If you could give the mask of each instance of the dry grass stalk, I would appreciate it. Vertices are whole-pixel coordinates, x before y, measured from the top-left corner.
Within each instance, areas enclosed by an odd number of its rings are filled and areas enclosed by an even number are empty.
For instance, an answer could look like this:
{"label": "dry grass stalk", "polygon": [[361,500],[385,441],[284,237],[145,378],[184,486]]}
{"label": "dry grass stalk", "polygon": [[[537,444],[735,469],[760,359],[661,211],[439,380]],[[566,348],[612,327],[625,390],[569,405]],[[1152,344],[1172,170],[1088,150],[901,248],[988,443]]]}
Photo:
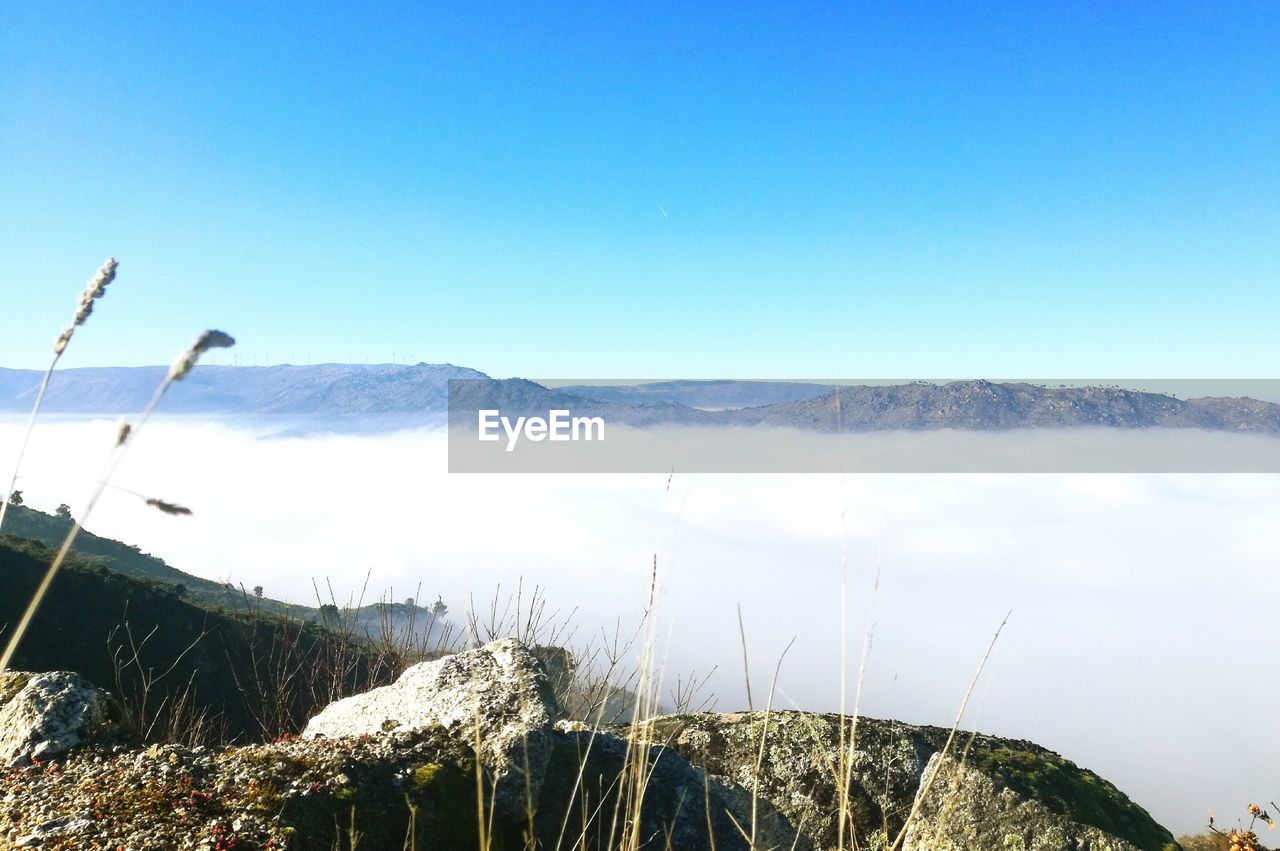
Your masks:
{"label": "dry grass stalk", "polygon": [[195,693],[196,669],[192,670],[184,684],[168,687],[166,682],[184,660],[209,635],[205,629],[173,659],[158,667],[143,659],[148,644],[160,628],[155,625],[140,641],[135,638],[126,607],[122,623],[109,632],[107,642],[115,675],[115,692],[131,725],[147,743],[180,743],[191,746],[221,744],[228,738],[225,719],[214,716],[209,708],[200,704]]}
{"label": "dry grass stalk", "polygon": [[186,376],[196,365],[200,356],[213,348],[227,348],[235,345],[235,341],[229,334],[216,330],[206,330],[174,361],[165,381],[170,382],[180,380]]}
{"label": "dry grass stalk", "polygon": [[[44,374],[36,396],[11,474],[9,484],[0,495],[0,529],[2,529],[12,492],[16,483],[25,454],[49,384],[57,364],[72,338],[75,328],[84,324],[92,312],[94,302],[103,296],[107,287],[115,278],[118,264],[115,258],[109,258],[88,283],[79,297],[76,311],[71,324],[64,329],[55,342],[52,359]],[[0,673],[5,668],[0,664]]]}
{"label": "dry grass stalk", "polygon": [[172,515],[191,515],[193,511],[183,506],[156,498],[149,498],[145,500],[147,505],[154,507],[164,513]]}
{"label": "dry grass stalk", "polygon": [[927,797],[950,752],[970,699],[976,688],[983,671],[1012,612],[1005,616],[995,632],[965,694],[955,720],[934,769],[923,782],[905,822],[890,848],[895,849],[901,848],[908,832],[923,802]]}
{"label": "dry grass stalk", "polygon": [[[843,850],[847,830],[856,848],[857,841],[851,830],[852,807],[848,790],[852,784],[856,753],[857,732],[862,692],[874,636],[874,616],[880,581],[882,563],[878,557],[875,577],[870,600],[867,621],[868,625],[864,637],[854,695],[853,714],[846,716],[846,663],[845,659],[847,640],[843,637],[847,631],[847,564],[845,560],[842,541],[841,570],[842,574],[842,591],[841,614],[842,630],[840,699],[841,703],[840,734],[840,766],[836,774],[836,781],[839,792],[838,833],[838,847]],[[845,734],[846,717],[848,721],[848,735]]]}
{"label": "dry grass stalk", "polygon": [[79,298],[76,312],[73,317],[72,323],[63,330],[55,342],[54,349],[55,357],[61,355],[67,347],[76,328],[84,324],[92,313],[95,302],[105,294],[106,289],[114,280],[118,264],[115,258],[109,258],[88,283]]}
{"label": "dry grass stalk", "polygon": [[[0,675],[6,671],[17,647],[72,547],[84,521],[88,519],[136,434],[151,417],[167,389],[176,381],[184,377],[194,366],[203,352],[215,347],[228,347],[234,344],[234,339],[220,331],[205,331],[178,358],[135,425],[127,431],[121,427],[103,474],[99,478],[79,520],[74,521],[57,553],[9,640],[0,661]],[[82,306],[76,317],[89,315]],[[105,286],[104,282],[95,290],[99,293]]]}

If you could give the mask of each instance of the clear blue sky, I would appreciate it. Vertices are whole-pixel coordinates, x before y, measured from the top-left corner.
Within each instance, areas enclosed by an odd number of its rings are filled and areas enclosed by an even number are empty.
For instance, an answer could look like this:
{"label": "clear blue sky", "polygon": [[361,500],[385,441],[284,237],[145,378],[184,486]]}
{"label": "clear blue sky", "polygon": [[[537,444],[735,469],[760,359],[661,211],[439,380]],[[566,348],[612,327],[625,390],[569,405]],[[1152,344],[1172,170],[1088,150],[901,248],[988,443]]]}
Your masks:
{"label": "clear blue sky", "polygon": [[1274,376],[1280,371],[1280,2],[1223,3],[597,3],[415,3],[353,4],[4,2],[0,16],[0,365],[41,367],[82,283],[108,253],[121,258],[120,279],[69,352],[67,365],[165,363],[200,327],[221,326],[241,338],[240,362],[447,360],[499,374],[551,377]]}

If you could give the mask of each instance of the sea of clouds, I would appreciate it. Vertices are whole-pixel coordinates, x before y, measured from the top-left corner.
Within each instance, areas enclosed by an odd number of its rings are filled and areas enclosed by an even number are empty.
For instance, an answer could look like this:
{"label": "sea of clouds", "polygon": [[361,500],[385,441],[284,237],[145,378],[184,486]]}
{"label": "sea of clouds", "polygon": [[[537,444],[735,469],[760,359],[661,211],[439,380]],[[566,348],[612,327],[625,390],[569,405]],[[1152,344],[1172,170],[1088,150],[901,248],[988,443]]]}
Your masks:
{"label": "sea of clouds", "polygon": [[[543,586],[551,607],[574,615],[580,641],[619,622],[633,628],[643,613],[657,556],[660,650],[668,678],[716,669],[709,685],[723,711],[746,705],[737,612],[742,607],[755,702],[763,703],[779,654],[796,639],[782,667],[775,705],[820,710],[839,708],[842,643],[851,704],[863,640],[873,636],[861,706],[865,714],[949,726],[988,642],[1007,611],[1013,614],[971,702],[965,726],[1043,744],[1111,779],[1175,831],[1199,831],[1210,808],[1226,819],[1251,801],[1275,797],[1280,750],[1274,709],[1280,696],[1274,623],[1280,602],[1280,475],[818,475],[478,475],[448,474],[444,432],[410,431],[382,435],[282,434],[278,429],[161,418],[146,427],[113,481],[122,488],[188,505],[193,517],[166,517],[121,491],[109,490],[87,525],[92,532],[130,542],[195,575],[265,588],[268,595],[315,605],[314,581],[330,580],[342,598],[369,580],[370,596],[443,598],[460,620],[470,598],[485,606],[497,587]],[[19,485],[30,505],[48,510],[65,501],[78,516],[115,435],[114,420],[44,420],[35,432]],[[15,453],[23,423],[0,420],[0,458],[6,466]]]}

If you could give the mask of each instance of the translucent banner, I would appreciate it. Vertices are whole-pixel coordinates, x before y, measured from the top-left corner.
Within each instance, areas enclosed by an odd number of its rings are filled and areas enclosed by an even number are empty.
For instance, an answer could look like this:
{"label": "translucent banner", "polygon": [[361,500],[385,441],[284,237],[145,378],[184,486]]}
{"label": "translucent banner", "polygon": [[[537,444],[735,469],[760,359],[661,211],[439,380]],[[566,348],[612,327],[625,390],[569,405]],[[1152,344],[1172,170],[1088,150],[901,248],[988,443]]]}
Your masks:
{"label": "translucent banner", "polygon": [[455,379],[449,381],[449,470],[460,473],[834,473],[1280,473],[1280,380],[1186,379],[1084,381],[972,380],[940,381],[533,381],[522,379]]}

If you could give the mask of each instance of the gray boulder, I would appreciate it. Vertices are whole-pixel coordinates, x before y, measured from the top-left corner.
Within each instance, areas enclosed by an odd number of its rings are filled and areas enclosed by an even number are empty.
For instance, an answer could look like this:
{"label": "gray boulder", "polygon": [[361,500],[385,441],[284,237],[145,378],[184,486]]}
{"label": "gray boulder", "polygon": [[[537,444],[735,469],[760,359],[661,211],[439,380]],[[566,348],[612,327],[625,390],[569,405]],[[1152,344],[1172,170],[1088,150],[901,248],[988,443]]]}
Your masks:
{"label": "gray boulder", "polygon": [[923,791],[918,800],[919,810],[907,831],[902,851],[965,851],[994,848],[1016,851],[1139,851],[1137,846],[1091,825],[1079,823],[1067,815],[1055,812],[1043,803],[1004,785],[995,777],[953,756],[937,753],[930,761],[926,773],[939,772],[927,792]]}
{"label": "gray boulder", "polygon": [[14,767],[65,753],[83,743],[116,741],[129,737],[120,706],[108,693],[97,688],[78,674],[67,672],[34,673],[11,671],[0,676],[0,765]]}
{"label": "gray boulder", "polygon": [[109,752],[71,752],[56,771],[0,771],[0,849],[26,842],[31,847],[98,851],[139,850],[209,851],[218,839],[220,848],[322,851],[350,847],[354,835],[360,848],[375,851],[408,848],[454,851],[479,848],[596,851],[786,851],[807,846],[794,844],[794,831],[772,834],[759,828],[754,849],[737,828],[749,826],[748,817],[721,796],[720,787],[669,749],[656,746],[638,749],[617,736],[581,730],[555,731],[552,756],[531,823],[525,813],[510,817],[490,813],[477,789],[475,753],[441,727],[339,740],[290,738],[268,744],[213,749],[166,745]]}
{"label": "gray boulder", "polygon": [[551,750],[552,727],[557,713],[555,700],[543,666],[534,654],[518,641],[507,639],[409,668],[393,684],[334,702],[309,721],[302,736],[331,738],[406,732],[438,727],[475,750],[494,782],[494,808],[501,817],[512,817],[524,812],[531,801],[536,803]]}
{"label": "gray boulder", "polygon": [[753,808],[750,790],[700,771],[673,750],[649,739],[646,725],[613,733],[574,723],[560,725],[534,828],[540,847],[548,848],[633,849],[637,851],[775,851],[811,851],[812,846],[770,802],[760,799]]}
{"label": "gray boulder", "polygon": [[[885,831],[892,832],[904,823],[926,764],[938,745],[928,731],[901,725],[858,723],[846,796],[840,794],[841,747],[853,733],[847,718],[799,712],[773,712],[766,718],[764,713],[697,713],[661,717],[652,722],[655,735],[695,765],[741,788],[759,791],[759,796],[772,804],[819,849],[886,846]],[[761,754],[761,737],[766,736],[766,746]],[[839,840],[842,824],[845,840]]]}
{"label": "gray boulder", "polygon": [[[625,847],[640,851],[826,851],[843,847],[882,851],[1166,851],[1177,848],[1171,835],[1109,782],[1030,742],[962,734],[944,758],[948,730],[862,718],[855,729],[845,717],[796,712],[674,715],[628,727],[594,728],[579,722],[555,722],[556,707],[544,669],[529,648],[510,640],[410,668],[395,684],[332,704],[310,721],[303,738],[218,752],[169,746],[137,751],[72,750],[56,772],[0,770],[0,842],[60,843],[111,851],[127,837],[129,847],[195,847],[180,838],[220,831],[256,848],[269,842],[298,851],[325,850],[349,827],[375,848],[401,847],[416,836],[445,848],[477,847],[481,832],[493,832],[493,847],[569,848],[596,851]],[[0,764],[14,766],[122,735],[119,705],[76,674],[10,674],[0,678]],[[92,824],[81,818],[89,804],[96,815]],[[145,800],[148,818],[139,821],[139,800]]]}
{"label": "gray boulder", "polygon": [[[794,712],[757,713],[724,714],[697,713],[663,717],[652,721],[653,735],[712,776],[724,778],[742,789],[756,790],[812,842],[817,851],[855,847],[881,849],[890,847],[906,825],[931,763],[937,767],[949,730],[860,717],[855,732],[846,717]],[[964,772],[948,761],[919,807],[906,838],[906,847],[918,851],[983,851],[990,848],[1091,851],[1160,851],[1176,847],[1173,836],[1112,784],[1052,752],[1028,742],[960,734],[953,752],[964,755]]]}
{"label": "gray boulder", "polygon": [[641,851],[686,850],[749,851],[753,820],[757,849],[782,848],[809,851],[811,847],[767,799],[753,802],[750,792],[726,778],[709,777],[659,740],[631,736],[631,730],[596,730],[579,723],[555,723],[558,710],[541,657],[548,655],[509,639],[410,668],[394,684],[332,703],[307,723],[303,739],[369,736],[372,742],[420,732],[452,740],[477,754],[494,789],[492,802],[496,828],[535,836],[542,846],[602,849],[623,846]]}

